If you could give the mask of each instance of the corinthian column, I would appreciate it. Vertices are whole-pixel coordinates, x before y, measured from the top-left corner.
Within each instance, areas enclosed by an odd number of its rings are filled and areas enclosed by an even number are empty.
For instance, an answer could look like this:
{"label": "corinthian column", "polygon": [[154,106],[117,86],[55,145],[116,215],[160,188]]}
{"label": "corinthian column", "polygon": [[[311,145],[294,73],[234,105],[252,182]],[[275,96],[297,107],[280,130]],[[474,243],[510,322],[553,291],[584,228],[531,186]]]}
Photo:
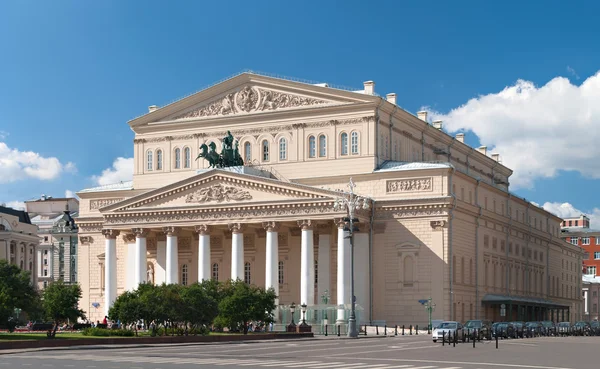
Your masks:
{"label": "corinthian column", "polygon": [[310,305],[314,305],[314,253],[313,232],[311,220],[303,220],[297,222],[299,227],[301,228],[301,295],[300,299],[302,304]]}
{"label": "corinthian column", "polygon": [[231,265],[231,279],[235,281],[237,279],[244,280],[244,255],[243,232],[243,228],[242,224],[238,223],[233,223],[228,225],[232,233],[232,242]]}
{"label": "corinthian column", "polygon": [[341,219],[336,221],[338,228],[337,255],[337,300],[338,308],[336,324],[342,324],[346,322],[345,315],[345,305],[350,304],[350,277],[351,259],[349,238],[347,239],[349,232],[344,230],[345,223]]}
{"label": "corinthian column", "polygon": [[178,243],[177,233],[178,229],[175,227],[169,226],[163,228],[163,231],[166,235],[166,284],[178,284]]}
{"label": "corinthian column", "polygon": [[211,276],[210,239],[209,226],[205,225],[199,225],[195,227],[195,229],[199,236],[198,251],[198,281],[201,282],[205,280],[210,280]]}
{"label": "corinthian column", "polygon": [[116,260],[117,262],[116,253],[116,239],[120,232],[116,230],[109,229],[105,229],[101,231],[105,238],[105,295],[104,316],[108,315],[108,311],[116,299],[117,295],[117,279]]}
{"label": "corinthian column", "polygon": [[135,255],[134,272],[134,288],[138,288],[139,284],[146,282],[147,260],[147,250],[146,237],[150,231],[148,229],[138,228],[133,228],[132,232],[136,237]]}
{"label": "corinthian column", "polygon": [[265,274],[265,289],[273,288],[277,297],[279,294],[278,264],[279,261],[278,252],[278,232],[279,224],[275,222],[263,222],[263,226],[266,231],[266,251]]}

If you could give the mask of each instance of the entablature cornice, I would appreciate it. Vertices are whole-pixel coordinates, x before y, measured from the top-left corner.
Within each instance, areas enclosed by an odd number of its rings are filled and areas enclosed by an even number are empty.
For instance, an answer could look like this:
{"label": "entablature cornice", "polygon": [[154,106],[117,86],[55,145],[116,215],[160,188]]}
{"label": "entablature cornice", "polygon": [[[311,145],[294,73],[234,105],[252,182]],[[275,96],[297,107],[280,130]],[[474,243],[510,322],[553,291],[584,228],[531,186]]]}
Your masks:
{"label": "entablature cornice", "polygon": [[448,216],[450,207],[448,204],[435,204],[433,205],[418,205],[396,206],[381,206],[377,205],[375,212],[375,220],[385,219],[406,218],[433,217]]}

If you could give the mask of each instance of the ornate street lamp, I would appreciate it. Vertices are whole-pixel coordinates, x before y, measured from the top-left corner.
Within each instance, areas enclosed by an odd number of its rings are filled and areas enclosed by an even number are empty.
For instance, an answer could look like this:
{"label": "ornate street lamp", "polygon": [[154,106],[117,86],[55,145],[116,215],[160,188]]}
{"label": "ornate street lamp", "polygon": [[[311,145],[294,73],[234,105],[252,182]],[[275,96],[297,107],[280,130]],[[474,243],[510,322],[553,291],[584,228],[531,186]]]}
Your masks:
{"label": "ornate street lamp", "polygon": [[432,299],[430,296],[429,298],[425,304],[424,303],[426,311],[428,311],[429,322],[428,325],[428,334],[431,334],[432,326],[432,311],[435,310],[436,304],[434,303],[432,303]]}
{"label": "ornate street lamp", "polygon": [[348,337],[358,337],[358,331],[356,321],[354,287],[354,251],[353,232],[359,230],[354,228],[354,223],[359,221],[355,216],[355,212],[360,209],[368,210],[370,208],[369,199],[355,194],[354,190],[356,186],[351,177],[348,184],[349,192],[347,193],[343,193],[343,196],[336,198],[334,205],[334,210],[346,210],[348,217],[343,220],[349,223],[349,228],[345,229],[349,232],[350,247],[351,259],[351,312],[348,324]]}
{"label": "ornate street lamp", "polygon": [[295,307],[296,307],[294,302],[292,302],[292,303],[290,306],[291,318],[291,322],[288,326],[287,328],[287,332],[295,332],[296,328],[296,324],[294,322],[294,317]]}
{"label": "ornate street lamp", "polygon": [[304,326],[308,325],[306,323],[306,315],[307,307],[306,303],[305,303],[301,304],[302,319],[302,323],[300,325],[304,327]]}

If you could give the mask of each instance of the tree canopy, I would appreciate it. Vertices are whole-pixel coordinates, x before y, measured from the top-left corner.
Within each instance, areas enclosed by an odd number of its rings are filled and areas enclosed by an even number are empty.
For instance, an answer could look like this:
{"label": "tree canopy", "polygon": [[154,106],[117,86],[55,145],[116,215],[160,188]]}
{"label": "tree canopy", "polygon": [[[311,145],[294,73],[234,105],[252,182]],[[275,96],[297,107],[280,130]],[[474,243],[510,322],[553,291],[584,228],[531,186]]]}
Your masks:
{"label": "tree canopy", "polygon": [[7,325],[9,318],[15,315],[14,311],[18,308],[25,312],[32,313],[37,309],[38,295],[30,280],[30,273],[22,270],[15,265],[10,264],[5,260],[0,260],[0,325]]}
{"label": "tree canopy", "polygon": [[63,281],[59,280],[48,285],[43,292],[43,307],[48,318],[54,320],[54,329],[50,332],[49,337],[54,337],[58,328],[59,324],[68,320],[76,321],[79,318],[85,319],[85,313],[78,308],[78,302],[82,294],[80,286],[76,284],[72,285],[65,284]]}

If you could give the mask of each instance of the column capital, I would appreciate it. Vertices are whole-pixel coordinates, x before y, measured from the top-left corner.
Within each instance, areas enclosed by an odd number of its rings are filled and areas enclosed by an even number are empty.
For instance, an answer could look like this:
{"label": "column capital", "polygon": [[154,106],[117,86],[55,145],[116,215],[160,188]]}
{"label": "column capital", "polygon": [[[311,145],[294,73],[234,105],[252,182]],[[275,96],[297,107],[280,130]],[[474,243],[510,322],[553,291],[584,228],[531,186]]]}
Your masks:
{"label": "column capital", "polygon": [[124,242],[127,243],[135,242],[136,235],[132,233],[126,233],[122,235],[122,237]]}
{"label": "column capital", "polygon": [[334,222],[338,229],[344,229],[346,225],[347,222],[343,220],[345,219],[343,218],[336,218],[335,217]]}
{"label": "column capital", "polygon": [[149,230],[144,228],[132,228],[132,232],[135,236],[137,238],[144,238],[149,234]]}
{"label": "column capital", "polygon": [[210,226],[206,225],[207,224],[204,224],[200,225],[196,225],[194,228],[197,233],[201,235],[206,235],[210,234]]}
{"label": "column capital", "polygon": [[233,233],[243,233],[244,225],[245,224],[239,223],[229,223],[228,226],[229,230]]}
{"label": "column capital", "polygon": [[276,232],[278,231],[280,227],[280,223],[272,221],[268,221],[262,223],[263,228],[268,232]]}
{"label": "column capital", "polygon": [[302,229],[300,230],[312,230],[312,229],[314,225],[312,221],[313,220],[307,219],[305,220],[301,220],[297,221],[298,226]]}
{"label": "column capital", "polygon": [[165,226],[167,227],[163,227],[163,233],[164,233],[168,236],[177,236],[179,232],[179,228],[172,226]]}
{"label": "column capital", "polygon": [[102,232],[106,239],[116,239],[120,233],[120,231],[119,230],[109,229],[103,229]]}

